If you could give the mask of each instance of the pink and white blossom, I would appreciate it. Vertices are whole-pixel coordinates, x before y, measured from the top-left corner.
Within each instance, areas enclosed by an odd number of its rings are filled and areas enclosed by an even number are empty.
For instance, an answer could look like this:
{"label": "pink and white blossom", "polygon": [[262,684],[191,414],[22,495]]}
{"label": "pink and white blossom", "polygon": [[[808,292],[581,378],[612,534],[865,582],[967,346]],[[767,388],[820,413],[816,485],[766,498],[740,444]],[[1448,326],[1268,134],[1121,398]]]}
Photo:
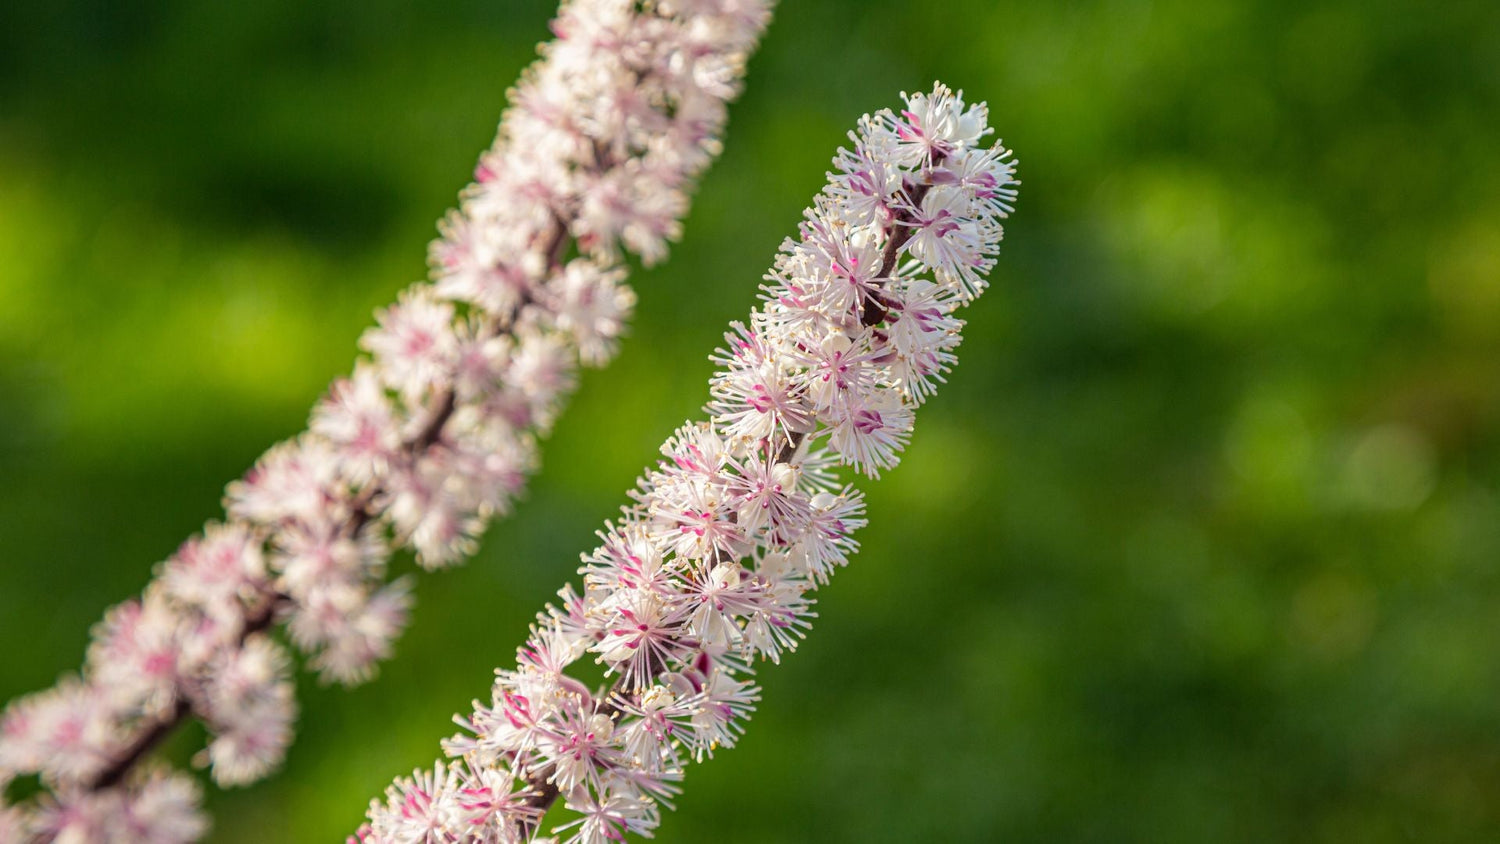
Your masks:
{"label": "pink and white blossom", "polygon": [[[47,793],[35,802],[0,810],[0,841],[19,828],[41,841],[187,841],[203,833],[196,788],[170,774],[141,779],[136,766],[173,727],[190,716],[206,724],[211,741],[199,758],[221,786],[251,782],[278,766],[291,739],[296,710],[287,653],[269,636],[279,624],[323,678],[352,684],[369,678],[405,625],[411,596],[407,581],[387,582],[386,562],[395,550],[411,550],[425,569],[456,564],[471,554],[490,520],[508,512],[538,463],[539,446],[575,385],[578,366],[603,366],[613,357],[635,304],[622,260],[628,254],[654,264],[678,235],[693,181],[714,156],[748,56],[768,22],[771,0],[684,0],[643,4],[619,0],[564,0],[549,41],[513,90],[496,138],[429,251],[431,275],[380,312],[360,343],[367,354],[313,409],[307,431],[268,450],[243,477],[226,487],[224,521],[210,524],[162,564],[142,597],[112,608],[98,626],[83,673],[11,703],[0,718],[0,782],[38,774]],[[402,825],[404,840],[417,840],[423,828],[526,815],[503,791],[530,787],[485,772],[439,769],[399,790],[411,814]],[[570,737],[543,729],[526,740],[552,747]]]}
{"label": "pink and white blossom", "polygon": [[14,810],[0,813],[0,841],[55,841],[61,844],[183,844],[197,840],[208,828],[207,819],[198,808],[202,789],[191,777],[159,770],[141,773],[117,788],[106,791],[63,789],[44,796],[35,810],[26,816]]}
{"label": "pink and white blossom", "polygon": [[[603,527],[600,546],[582,557],[583,592],[568,587],[539,615],[513,669],[498,670],[490,701],[455,719],[465,732],[443,743],[453,763],[436,769],[447,777],[402,779],[371,805],[359,842],[536,840],[545,809],[560,799],[578,818],[551,830],[569,844],[598,844],[651,835],[679,789],[685,764],[736,744],[761,696],[750,668],[755,661],[777,662],[800,644],[814,617],[812,595],[859,547],[852,534],[865,523],[862,495],[841,479],[840,466],[874,477],[896,465],[912,431],[914,415],[952,365],[962,323],[954,314],[981,292],[1015,194],[1014,163],[1000,145],[985,146],[987,110],[939,84],[931,93],[909,96],[900,115],[885,111],[861,120],[852,151],[839,151],[831,181],[777,259],[760,308],[726,335],[727,348],[715,353],[707,421],[685,424],[662,445],[663,459],[640,479],[622,518]],[[505,794],[483,817],[443,809],[446,794],[482,791],[498,776]],[[593,692],[567,672],[582,658],[602,664],[611,685]],[[416,820],[425,839],[411,836]]]}

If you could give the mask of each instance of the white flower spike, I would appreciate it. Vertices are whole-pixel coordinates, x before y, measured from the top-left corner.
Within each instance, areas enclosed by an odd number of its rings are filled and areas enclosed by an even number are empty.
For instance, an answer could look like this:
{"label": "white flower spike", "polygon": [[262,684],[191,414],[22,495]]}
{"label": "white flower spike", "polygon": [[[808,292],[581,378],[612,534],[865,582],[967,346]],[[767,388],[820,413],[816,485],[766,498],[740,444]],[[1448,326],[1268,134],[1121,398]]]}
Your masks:
{"label": "white flower spike", "polygon": [[[308,432],[272,448],[226,493],[226,519],[183,544],[141,596],[111,609],[97,629],[82,676],[13,702],[0,717],[0,789],[17,776],[38,775],[48,794],[31,805],[0,808],[0,844],[16,840],[174,843],[196,839],[206,827],[191,780],[137,768],[157,743],[190,716],[207,725],[211,739],[201,758],[221,786],[251,782],[281,764],[296,713],[287,653],[265,633],[280,622],[324,679],[353,684],[369,678],[405,625],[410,586],[386,580],[385,561],[396,547],[411,548],[426,569],[452,565],[470,554],[490,518],[506,513],[537,463],[538,446],[572,389],[577,365],[604,365],[613,355],[636,300],[624,282],[623,253],[658,262],[678,233],[693,180],[713,159],[749,53],[768,22],[771,0],[565,0],[539,59],[518,82],[494,143],[431,250],[432,281],[409,288],[360,342],[369,355],[314,408]],[[434,820],[457,817],[477,806],[506,806],[504,780],[483,779],[484,795],[424,806]],[[435,789],[457,774],[440,768],[427,782]]]}
{"label": "white flower spike", "polygon": [[[765,286],[762,306],[726,335],[727,347],[716,353],[707,422],[685,424],[666,441],[661,463],[641,479],[622,518],[601,531],[601,546],[583,557],[583,593],[570,586],[539,617],[513,668],[498,671],[491,699],[457,721],[466,731],[444,744],[453,763],[394,782],[352,840],[361,844],[540,841],[541,816],[559,799],[580,818],[551,831],[570,844],[604,844],[653,833],[683,778],[685,762],[734,745],[760,697],[749,667],[756,658],[776,662],[802,640],[813,617],[811,595],[857,549],[853,533],[864,524],[862,495],[836,476],[840,463],[872,476],[895,465],[911,432],[913,415],[953,363],[962,324],[953,314],[983,290],[1018,185],[1008,150],[979,143],[989,132],[986,110],[938,83],[931,94],[907,96],[905,111],[864,117],[795,239],[786,241]],[[585,657],[604,665],[613,684],[593,692],[566,672]]]}

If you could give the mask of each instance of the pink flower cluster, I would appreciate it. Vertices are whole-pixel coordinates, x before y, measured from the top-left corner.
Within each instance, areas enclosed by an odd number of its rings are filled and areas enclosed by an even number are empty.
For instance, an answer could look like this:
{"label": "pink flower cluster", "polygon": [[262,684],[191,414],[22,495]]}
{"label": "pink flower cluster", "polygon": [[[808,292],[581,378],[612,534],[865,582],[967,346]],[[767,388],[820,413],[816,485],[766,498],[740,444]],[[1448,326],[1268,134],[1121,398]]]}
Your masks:
{"label": "pink flower cluster", "polygon": [[[577,817],[553,831],[572,844],[601,844],[652,833],[677,790],[687,759],[699,760],[735,743],[759,697],[750,665],[794,650],[813,618],[811,592],[826,581],[857,547],[852,533],[865,522],[862,495],[840,480],[839,466],[851,466],[871,477],[895,465],[911,431],[915,412],[954,362],[962,324],[954,313],[983,290],[1015,194],[1014,163],[1001,145],[986,146],[987,110],[938,84],[931,94],[908,96],[904,111],[865,117],[800,228],[800,239],[785,243],[749,324],[733,324],[711,383],[710,422],[682,426],[663,446],[664,460],[641,480],[621,520],[605,525],[599,547],[584,557],[582,593],[569,587],[538,617],[513,669],[499,670],[491,701],[458,721],[467,731],[444,744],[449,761],[395,782],[372,807],[354,842],[501,844],[538,839],[544,813],[560,798]],[[604,666],[613,683],[595,692],[566,672],[570,665],[587,657]]]}
{"label": "pink flower cluster", "polygon": [[278,622],[324,679],[353,684],[368,678],[404,626],[409,600],[406,581],[387,582],[386,563],[394,549],[410,548],[425,569],[452,564],[471,554],[489,519],[506,512],[537,462],[538,439],[547,433],[573,383],[577,364],[602,365],[612,356],[634,302],[621,262],[626,251],[649,263],[663,258],[685,212],[692,180],[717,154],[728,101],[737,93],[746,58],[769,19],[770,0],[565,0],[553,27],[556,36],[517,85],[495,141],[431,250],[432,281],[411,286],[360,340],[368,355],[314,407],[308,432],[270,449],[242,479],[227,486],[225,521],[210,524],[163,563],[142,596],[112,608],[97,627],[82,674],[10,704],[0,721],[0,793],[17,776],[37,775],[48,791],[35,806],[0,808],[0,840],[175,842],[193,840],[205,829],[193,779],[136,765],[175,725],[191,715],[205,723],[211,739],[200,758],[221,786],[251,782],[277,766],[287,750],[296,713],[288,652],[268,634]]}

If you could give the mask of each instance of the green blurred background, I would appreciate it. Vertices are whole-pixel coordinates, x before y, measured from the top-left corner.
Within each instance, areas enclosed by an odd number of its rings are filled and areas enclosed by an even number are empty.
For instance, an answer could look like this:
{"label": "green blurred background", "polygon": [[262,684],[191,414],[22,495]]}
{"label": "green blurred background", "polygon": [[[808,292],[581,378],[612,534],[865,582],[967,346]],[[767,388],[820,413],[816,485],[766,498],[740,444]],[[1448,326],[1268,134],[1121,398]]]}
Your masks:
{"label": "green blurred background", "polygon": [[[869,489],[871,523],[855,563],[821,594],[821,619],[794,658],[762,672],[764,702],[741,746],[689,771],[685,794],[658,834],[661,842],[1189,842],[1500,841],[1500,57],[1500,8],[1493,3],[1205,1],[1021,3],[786,0],[754,64],[721,161],[708,175],[670,263],[634,277],[641,302],[633,336],[613,368],[586,376],[518,516],[493,528],[470,566],[420,579],[414,625],[376,681],[351,692],[300,679],[303,719],[286,768],[269,782],[211,797],[215,842],[339,841],[390,777],[431,761],[451,716],[487,685],[666,435],[706,400],[707,353],[753,302],[754,288],[857,116],[940,79],[990,103],[998,132],[1018,151],[1024,187],[990,294],[974,306],[959,370],[924,412],[905,465]],[[145,583],[152,565],[218,512],[221,489],[271,443],[302,429],[309,404],[349,365],[370,312],[424,272],[424,244],[491,136],[507,87],[546,34],[546,0],[262,0],[252,3],[21,0],[0,10],[0,700],[45,686],[80,663],[90,623]]]}

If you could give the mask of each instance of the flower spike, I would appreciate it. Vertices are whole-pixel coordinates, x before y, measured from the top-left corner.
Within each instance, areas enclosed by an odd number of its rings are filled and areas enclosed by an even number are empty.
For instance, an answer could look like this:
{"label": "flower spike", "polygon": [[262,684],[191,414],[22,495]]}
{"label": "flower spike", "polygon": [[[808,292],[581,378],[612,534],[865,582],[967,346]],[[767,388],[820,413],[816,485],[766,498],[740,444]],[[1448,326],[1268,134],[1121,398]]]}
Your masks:
{"label": "flower spike", "polygon": [[[716,354],[706,421],[683,425],[662,446],[663,459],[642,477],[621,520],[605,525],[599,547],[582,558],[583,593],[570,586],[538,618],[514,668],[498,670],[491,700],[456,720],[466,731],[444,744],[453,760],[447,780],[419,773],[396,781],[383,801],[376,799],[352,842],[388,844],[418,840],[481,844],[540,840],[543,813],[560,799],[579,818],[550,831],[571,844],[604,844],[653,833],[683,777],[685,764],[736,744],[761,696],[750,669],[755,661],[777,662],[803,640],[815,615],[811,596],[858,548],[854,533],[865,524],[863,496],[840,478],[840,465],[873,477],[897,465],[916,413],[954,362],[963,323],[954,314],[982,292],[1016,194],[1015,163],[998,143],[986,147],[987,110],[938,83],[930,94],[905,95],[906,109],[864,117],[798,232],[780,251],[756,312],[733,326]],[[422,814],[424,837],[412,837],[410,805],[445,805],[498,781],[509,790],[477,811]],[[602,664],[613,684],[594,693],[566,672],[582,658]]]}
{"label": "flower spike", "polygon": [[[717,155],[730,101],[738,92],[747,56],[768,22],[771,0],[564,0],[540,57],[513,90],[497,137],[431,249],[431,282],[415,284],[380,314],[359,345],[369,354],[314,407],[308,432],[271,448],[225,495],[226,517],[189,540],[162,565],[142,596],[111,609],[97,628],[82,675],[11,703],[0,718],[0,791],[17,776],[38,775],[48,794],[34,806],[0,807],[0,839],[174,843],[196,839],[206,827],[194,781],[140,765],[154,747],[190,716],[206,724],[211,740],[199,759],[223,787],[257,780],[282,762],[296,716],[289,655],[269,634],[281,624],[323,679],[349,684],[369,679],[405,625],[411,584],[385,576],[390,553],[409,548],[428,570],[458,563],[471,554],[488,521],[507,512],[538,462],[538,447],[574,386],[578,365],[602,366],[613,356],[636,299],[625,283],[624,254],[654,264],[678,235],[693,180]],[[410,804],[435,818],[506,805],[504,780],[463,775],[469,791],[449,801]],[[460,773],[439,766],[422,787],[441,792]]]}

